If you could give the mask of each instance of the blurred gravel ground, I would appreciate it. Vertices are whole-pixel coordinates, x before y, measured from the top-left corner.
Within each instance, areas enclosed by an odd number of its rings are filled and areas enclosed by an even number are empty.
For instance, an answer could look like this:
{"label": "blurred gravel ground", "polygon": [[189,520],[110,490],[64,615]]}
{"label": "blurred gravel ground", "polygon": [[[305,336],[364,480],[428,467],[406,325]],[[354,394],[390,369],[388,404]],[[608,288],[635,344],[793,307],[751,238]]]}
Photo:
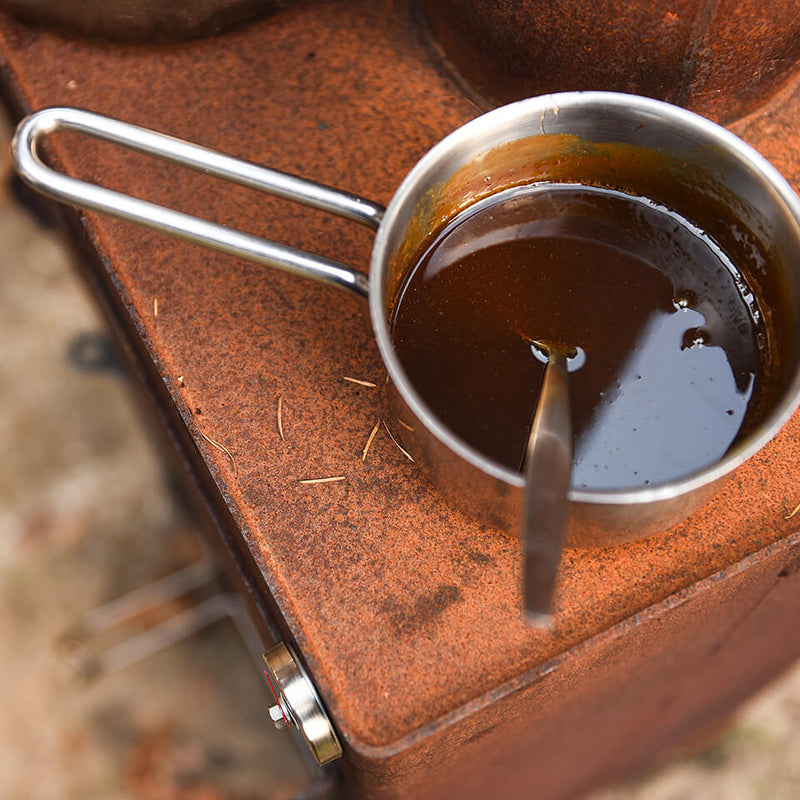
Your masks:
{"label": "blurred gravel ground", "polygon": [[197,559],[199,550],[188,530],[192,525],[176,504],[121,373],[79,371],[69,360],[79,337],[102,331],[102,325],[57,238],[32,220],[7,194],[7,163],[0,179],[0,452],[0,796],[4,800],[65,800],[93,798],[135,798],[139,800],[276,800],[292,797],[310,782],[290,736],[275,731],[265,712],[270,698],[232,623],[223,623],[86,688],[69,683],[53,643],[86,611]]}
{"label": "blurred gravel ground", "polygon": [[[292,797],[310,782],[290,738],[273,730],[266,714],[267,696],[261,679],[230,623],[224,623],[84,689],[66,681],[53,642],[87,610],[194,560],[198,552],[188,531],[191,525],[176,504],[121,374],[79,372],[68,357],[77,336],[102,331],[102,325],[79,283],[58,240],[21,210],[7,192],[7,158],[0,166],[0,529],[0,797],[6,800],[66,800],[94,798],[129,800],[274,800]],[[702,751],[666,767],[643,782],[598,793],[592,800],[792,800],[800,797],[800,669],[796,669],[749,704],[726,735]]]}

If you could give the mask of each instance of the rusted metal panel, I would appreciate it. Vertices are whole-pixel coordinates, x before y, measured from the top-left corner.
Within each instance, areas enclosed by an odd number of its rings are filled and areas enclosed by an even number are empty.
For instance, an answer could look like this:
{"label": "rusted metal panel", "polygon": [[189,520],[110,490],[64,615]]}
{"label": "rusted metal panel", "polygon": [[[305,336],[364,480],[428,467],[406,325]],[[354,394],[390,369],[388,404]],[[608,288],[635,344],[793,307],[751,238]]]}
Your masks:
{"label": "rusted metal panel", "polygon": [[353,771],[355,786],[366,796],[379,798],[504,797],[555,800],[578,797],[585,791],[632,774],[690,736],[715,727],[733,708],[800,654],[797,620],[800,609],[800,535],[794,535],[676,594],[497,689],[478,702],[464,706],[452,715],[448,728],[433,725],[397,753]]}
{"label": "rusted metal panel", "polygon": [[[548,779],[552,797],[563,796],[629,763],[608,741],[594,758],[587,725],[619,702],[625,741],[660,742],[718,710],[699,697],[675,704],[672,728],[655,712],[606,690],[608,685],[675,694],[682,671],[660,665],[667,657],[701,668],[724,625],[746,614],[732,602],[715,601],[714,586],[733,586],[738,578],[706,580],[722,570],[753,577],[752,598],[775,582],[775,542],[785,549],[800,525],[800,515],[786,519],[799,501],[800,416],[730,481],[722,493],[686,523],[645,541],[600,551],[570,550],[565,557],[556,629],[551,635],[528,629],[519,618],[520,547],[513,538],[476,524],[449,507],[381,430],[362,462],[362,449],[384,409],[382,365],[357,299],[89,214],[76,215],[95,254],[90,269],[187,453],[251,584],[259,588],[307,663],[341,736],[353,786],[393,797],[413,786],[432,795],[485,754],[485,776],[508,772],[508,793],[528,785],[532,752],[545,747],[537,732],[553,726],[584,755],[585,766]],[[78,105],[161,130],[386,202],[408,169],[437,140],[478,112],[438,63],[415,16],[402,2],[307,2],[219,38],[159,46],[113,45],[69,38],[0,18],[0,50],[6,91],[18,113],[54,104]],[[67,171],[366,268],[371,241],[366,230],[240,189],[220,188],[206,178],[65,136],[52,143],[51,155]],[[800,88],[790,86],[737,128],[800,187],[797,122]],[[751,634],[767,637],[758,660],[731,667],[732,695],[716,695],[721,708],[796,655],[781,625],[765,616]],[[665,599],[686,590],[693,599],[673,611]],[[301,479],[342,475],[335,483],[300,484]],[[652,739],[632,737],[639,724],[651,726]],[[554,769],[569,754],[545,750]],[[374,388],[346,381],[346,376],[374,383]],[[276,424],[281,398],[283,439]],[[559,669],[539,678],[555,658]]]}
{"label": "rusted metal panel", "polygon": [[676,0],[666,3],[647,0],[576,2],[572,0],[523,0],[510,6],[488,0],[422,0],[434,38],[448,63],[487,101],[509,102],[528,96],[558,91],[600,89],[642,94],[682,105],[719,121],[731,121],[759,107],[793,74],[800,60],[800,7],[795,0]]}
{"label": "rusted metal panel", "polygon": [[115,41],[133,41],[150,43],[172,41],[219,33],[232,25],[241,24],[285,6],[290,0],[181,0],[167,4],[157,0],[60,0],[58,2],[42,2],[38,0],[0,0],[0,8],[28,21],[85,36],[100,37]]}

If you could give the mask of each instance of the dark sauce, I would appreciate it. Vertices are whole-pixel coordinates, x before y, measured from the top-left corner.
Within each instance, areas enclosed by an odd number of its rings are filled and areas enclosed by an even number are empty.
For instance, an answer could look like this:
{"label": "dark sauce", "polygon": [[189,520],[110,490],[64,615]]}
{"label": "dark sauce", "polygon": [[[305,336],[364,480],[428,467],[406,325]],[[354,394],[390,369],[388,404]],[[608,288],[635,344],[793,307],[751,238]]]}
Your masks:
{"label": "dark sauce", "polygon": [[705,234],[673,212],[646,199],[583,185],[558,184],[514,188],[479,202],[455,218],[429,244],[398,291],[391,318],[393,340],[403,368],[427,405],[456,436],[496,462],[519,471],[545,367],[525,337],[555,340],[585,350],[585,364],[570,375],[575,451],[572,486],[596,489],[620,489],[667,482],[694,473],[721,458],[748,424],[750,409],[760,390],[762,325],[756,302],[739,271]]}

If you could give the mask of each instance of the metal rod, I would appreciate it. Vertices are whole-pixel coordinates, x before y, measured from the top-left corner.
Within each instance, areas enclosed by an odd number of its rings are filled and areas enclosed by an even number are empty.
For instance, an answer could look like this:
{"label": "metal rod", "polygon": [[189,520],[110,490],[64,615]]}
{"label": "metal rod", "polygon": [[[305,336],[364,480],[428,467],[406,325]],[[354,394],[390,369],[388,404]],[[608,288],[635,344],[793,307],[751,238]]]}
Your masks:
{"label": "metal rod", "polygon": [[149,610],[172,600],[211,582],[219,572],[219,567],[209,552],[205,551],[200,560],[184,568],[130,592],[125,595],[89,611],[74,627],[85,636],[98,635],[131,619]]}

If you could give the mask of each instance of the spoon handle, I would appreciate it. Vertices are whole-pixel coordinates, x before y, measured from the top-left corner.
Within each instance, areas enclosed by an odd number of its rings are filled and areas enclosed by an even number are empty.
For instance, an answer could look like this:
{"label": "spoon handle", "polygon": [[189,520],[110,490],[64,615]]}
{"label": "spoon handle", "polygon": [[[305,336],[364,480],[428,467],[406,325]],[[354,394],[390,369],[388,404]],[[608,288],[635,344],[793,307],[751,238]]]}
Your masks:
{"label": "spoon handle", "polygon": [[527,616],[532,623],[546,627],[551,623],[551,608],[557,572],[561,558],[567,516],[573,449],[567,359],[566,354],[553,348],[549,353],[541,390],[527,445],[524,462],[525,483],[523,517],[524,571],[524,594]]}

